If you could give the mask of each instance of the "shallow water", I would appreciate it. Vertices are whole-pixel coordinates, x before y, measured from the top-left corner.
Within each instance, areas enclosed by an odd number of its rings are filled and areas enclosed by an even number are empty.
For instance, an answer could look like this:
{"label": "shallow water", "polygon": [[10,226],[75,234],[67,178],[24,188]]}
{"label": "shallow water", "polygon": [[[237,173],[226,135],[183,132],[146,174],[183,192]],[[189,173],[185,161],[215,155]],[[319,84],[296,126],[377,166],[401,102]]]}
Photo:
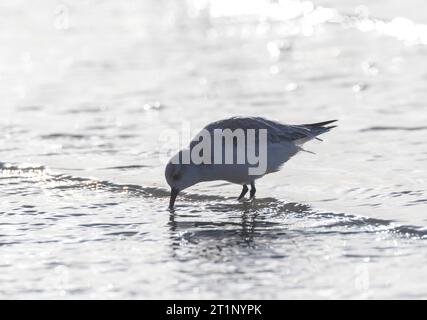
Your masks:
{"label": "shallow water", "polygon": [[[55,1],[21,5],[15,1],[1,4],[0,39],[6,49],[0,52],[1,115],[0,120],[0,298],[412,298],[427,298],[427,250],[427,202],[426,89],[427,17],[420,1],[407,1],[404,8],[396,1],[376,1],[367,8],[352,1],[285,2],[278,7],[256,6],[264,1],[245,1],[246,16],[233,9],[233,1],[214,1],[209,9],[192,1],[96,2],[58,5]],[[170,129],[180,130],[183,122],[196,129],[213,120],[235,115],[258,115],[288,123],[305,123],[338,118],[339,127],[304,147],[314,154],[302,153],[291,160],[281,172],[265,177],[257,183],[257,199],[252,203],[236,203],[240,187],[219,182],[195,186],[178,199],[175,214],[167,212],[168,192],[159,155],[170,147],[159,141],[159,135]]]}

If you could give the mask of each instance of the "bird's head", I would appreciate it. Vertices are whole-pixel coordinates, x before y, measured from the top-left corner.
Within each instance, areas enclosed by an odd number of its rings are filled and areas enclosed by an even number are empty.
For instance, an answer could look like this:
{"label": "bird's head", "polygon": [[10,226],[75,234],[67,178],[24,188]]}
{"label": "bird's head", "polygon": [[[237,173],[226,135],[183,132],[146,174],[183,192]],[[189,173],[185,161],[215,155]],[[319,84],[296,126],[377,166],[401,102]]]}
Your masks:
{"label": "bird's head", "polygon": [[166,166],[165,173],[165,177],[167,182],[171,188],[171,193],[170,198],[169,209],[173,209],[176,198],[179,192],[195,184],[200,181],[199,179],[198,168],[193,164],[184,164],[174,161],[182,152],[179,153],[170,160]]}

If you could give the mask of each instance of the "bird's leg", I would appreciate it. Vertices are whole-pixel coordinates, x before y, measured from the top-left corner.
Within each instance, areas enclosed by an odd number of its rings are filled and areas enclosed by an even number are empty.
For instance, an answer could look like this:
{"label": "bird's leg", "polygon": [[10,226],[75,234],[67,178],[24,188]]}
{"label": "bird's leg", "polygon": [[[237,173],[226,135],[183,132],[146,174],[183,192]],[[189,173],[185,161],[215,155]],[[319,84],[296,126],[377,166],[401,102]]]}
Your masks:
{"label": "bird's leg", "polygon": [[247,185],[243,185],[243,188],[241,193],[238,198],[238,200],[240,200],[245,196],[249,189],[248,189]]}
{"label": "bird's leg", "polygon": [[253,199],[255,196],[256,191],[255,184],[254,182],[251,182],[250,198],[251,199]]}

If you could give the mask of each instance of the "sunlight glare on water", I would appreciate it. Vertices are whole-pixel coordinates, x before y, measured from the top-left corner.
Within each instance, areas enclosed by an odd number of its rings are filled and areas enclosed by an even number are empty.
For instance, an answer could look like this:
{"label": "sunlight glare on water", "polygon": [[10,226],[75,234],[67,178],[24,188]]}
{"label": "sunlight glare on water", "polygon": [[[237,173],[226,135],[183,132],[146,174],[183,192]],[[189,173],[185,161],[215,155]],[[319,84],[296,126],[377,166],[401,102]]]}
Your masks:
{"label": "sunlight glare on water", "polygon": [[[427,12],[423,1],[376,1],[362,5],[359,1],[239,1],[87,1],[83,3],[46,1],[36,3],[5,1],[0,12],[0,39],[5,49],[0,52],[1,115],[0,120],[0,217],[0,298],[230,298],[234,299],[281,298],[426,298],[427,251],[425,245],[427,220],[426,75]],[[166,130],[180,130],[185,122],[195,130],[215,120],[236,115],[254,115],[293,124],[338,119],[338,127],[304,147],[316,154],[301,153],[284,166],[283,170],[257,181],[257,198],[252,204],[235,201],[241,187],[218,182],[197,185],[178,198],[174,215],[167,210],[169,191],[158,155],[171,150],[158,139]]]}

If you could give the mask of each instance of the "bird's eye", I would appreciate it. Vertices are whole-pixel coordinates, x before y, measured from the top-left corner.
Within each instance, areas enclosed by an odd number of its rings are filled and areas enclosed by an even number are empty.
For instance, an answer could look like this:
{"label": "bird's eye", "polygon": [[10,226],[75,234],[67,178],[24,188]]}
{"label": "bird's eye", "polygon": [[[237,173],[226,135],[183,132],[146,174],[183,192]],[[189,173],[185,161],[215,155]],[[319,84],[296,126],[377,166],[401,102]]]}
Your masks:
{"label": "bird's eye", "polygon": [[172,179],[175,180],[175,181],[180,179],[180,174],[178,173],[173,175],[172,174]]}

